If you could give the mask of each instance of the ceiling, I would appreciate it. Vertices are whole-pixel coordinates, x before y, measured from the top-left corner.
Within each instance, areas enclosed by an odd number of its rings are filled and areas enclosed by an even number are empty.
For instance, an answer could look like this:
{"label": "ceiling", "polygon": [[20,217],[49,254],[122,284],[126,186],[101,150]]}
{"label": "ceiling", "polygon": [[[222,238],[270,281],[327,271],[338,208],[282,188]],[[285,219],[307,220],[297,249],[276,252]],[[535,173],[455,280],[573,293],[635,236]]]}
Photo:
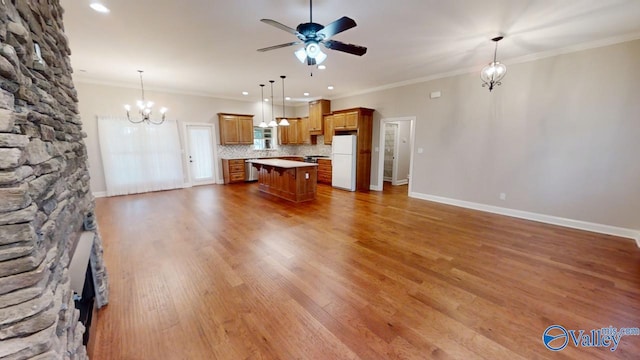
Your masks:
{"label": "ceiling", "polygon": [[[313,4],[313,21],[325,25],[343,16],[354,18],[358,26],[335,36],[335,40],[366,46],[369,51],[362,57],[325,49],[327,70],[321,70],[300,63],[293,54],[297,46],[260,53],[256,49],[297,40],[294,35],[260,22],[260,18],[269,18],[294,28],[300,23],[309,21],[309,2],[305,0],[187,0],[101,0],[112,12],[100,15],[89,7],[90,0],[60,0],[65,9],[64,22],[71,49],[75,81],[139,87],[138,69],[144,70],[145,88],[175,92],[254,101],[260,98],[260,85],[271,79],[276,80],[275,99],[281,99],[280,75],[286,75],[285,93],[296,101],[307,101],[312,98],[334,98],[398,84],[454,73],[478,71],[492,59],[494,46],[490,39],[499,34],[505,35],[498,48],[498,59],[507,64],[535,54],[553,53],[585,44],[603,43],[640,38],[640,0],[606,0],[461,0],[453,1],[431,0],[316,0]],[[333,84],[334,90],[326,89]]]}

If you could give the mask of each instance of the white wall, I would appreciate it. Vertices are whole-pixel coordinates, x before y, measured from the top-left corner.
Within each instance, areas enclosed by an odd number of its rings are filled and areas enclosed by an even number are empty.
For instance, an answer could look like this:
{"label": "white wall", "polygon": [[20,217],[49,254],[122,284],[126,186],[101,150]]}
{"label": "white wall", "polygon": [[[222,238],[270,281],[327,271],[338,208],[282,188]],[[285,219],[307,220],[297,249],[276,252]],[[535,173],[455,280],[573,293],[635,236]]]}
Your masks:
{"label": "white wall", "polygon": [[[508,66],[503,85],[491,92],[482,87],[478,74],[469,74],[333,100],[332,110],[360,106],[374,109],[374,140],[379,138],[379,118],[416,116],[416,138],[412,184],[415,193],[500,207],[640,231],[640,145],[640,40]],[[379,153],[374,153],[372,161],[372,182],[377,182]],[[443,97],[431,100],[428,94],[433,91],[441,91]],[[506,201],[499,200],[499,193],[507,193]]]}

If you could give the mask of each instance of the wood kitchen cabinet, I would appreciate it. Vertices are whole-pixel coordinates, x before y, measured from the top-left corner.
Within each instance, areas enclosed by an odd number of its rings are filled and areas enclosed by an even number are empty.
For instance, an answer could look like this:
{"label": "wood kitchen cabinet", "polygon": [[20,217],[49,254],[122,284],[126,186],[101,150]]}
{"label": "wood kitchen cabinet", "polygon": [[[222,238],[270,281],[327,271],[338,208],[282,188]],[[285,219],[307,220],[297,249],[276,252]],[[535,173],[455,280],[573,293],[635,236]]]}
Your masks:
{"label": "wood kitchen cabinet", "polygon": [[340,110],[324,117],[324,145],[332,145],[332,138],[335,133],[339,131],[343,131],[358,130],[360,112],[353,110]]}
{"label": "wood kitchen cabinet", "polygon": [[358,125],[359,115],[358,111],[351,111],[347,112],[333,113],[333,124],[334,130],[358,130]]}
{"label": "wood kitchen cabinet", "polygon": [[[292,143],[292,141],[295,142],[295,137],[293,140],[290,136],[290,130],[288,130],[294,126],[297,128],[297,124],[293,125],[291,124],[295,122],[293,118],[288,118],[289,126],[278,126],[277,130],[278,132],[278,143],[281,145],[288,145]],[[276,122],[279,124],[282,118],[276,118]]]}
{"label": "wood kitchen cabinet", "polygon": [[312,143],[310,134],[310,130],[309,117],[303,117],[305,118],[300,118],[298,122],[297,132],[298,144],[305,145],[311,144]]}
{"label": "wood kitchen cabinet", "polygon": [[[309,131],[308,118],[288,118],[289,126],[278,126],[279,144],[284,145],[296,145],[311,144],[312,142],[311,137]],[[281,118],[275,118],[279,122]]]}
{"label": "wood kitchen cabinet", "polygon": [[325,129],[323,125],[324,115],[330,113],[331,109],[329,100],[319,99],[321,100],[317,100],[309,102],[309,131],[310,135],[322,135]]}
{"label": "wood kitchen cabinet", "polygon": [[220,129],[220,144],[225,145],[235,145],[244,144],[248,145],[253,144],[253,115],[232,114],[224,113],[218,113]]}
{"label": "wood kitchen cabinet", "polygon": [[333,115],[326,115],[324,118],[324,144],[326,145],[330,145],[332,144],[332,140],[334,133],[334,126]]}
{"label": "wood kitchen cabinet", "polygon": [[294,145],[296,145],[300,143],[298,130],[299,124],[299,119],[289,119],[289,121],[290,125],[285,127],[280,126],[281,129],[288,132],[288,136],[289,144]]}
{"label": "wood kitchen cabinet", "polygon": [[244,182],[246,177],[245,170],[245,159],[222,159],[224,184],[227,184],[239,182]]}
{"label": "wood kitchen cabinet", "polygon": [[332,183],[332,163],[330,159],[318,159],[318,167],[317,182],[326,184],[331,185]]}

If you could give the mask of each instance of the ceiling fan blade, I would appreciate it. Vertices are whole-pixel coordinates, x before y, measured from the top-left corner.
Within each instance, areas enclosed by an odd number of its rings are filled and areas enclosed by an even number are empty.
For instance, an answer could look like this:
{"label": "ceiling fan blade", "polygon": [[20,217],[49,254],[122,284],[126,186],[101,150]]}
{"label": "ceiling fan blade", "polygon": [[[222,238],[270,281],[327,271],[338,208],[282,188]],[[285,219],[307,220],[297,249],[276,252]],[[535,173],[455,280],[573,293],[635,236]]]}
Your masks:
{"label": "ceiling fan blade", "polygon": [[327,41],[322,41],[326,48],[330,49],[344,52],[355,55],[362,56],[367,52],[367,48],[362,46],[344,43],[339,41],[329,40],[325,40]]}
{"label": "ceiling fan blade", "polygon": [[256,51],[263,52],[272,50],[286,47],[296,45],[302,44],[302,42],[300,41],[296,41],[294,42],[286,43],[268,47],[259,49]]}
{"label": "ceiling fan blade", "polygon": [[260,21],[266,24],[268,24],[275,27],[290,33],[297,36],[300,35],[298,31],[292,28],[271,19],[261,19]]}
{"label": "ceiling fan blade", "polygon": [[352,19],[345,16],[327,25],[321,30],[317,31],[317,34],[323,36],[324,39],[328,39],[336,34],[343,32],[356,26],[356,22]]}

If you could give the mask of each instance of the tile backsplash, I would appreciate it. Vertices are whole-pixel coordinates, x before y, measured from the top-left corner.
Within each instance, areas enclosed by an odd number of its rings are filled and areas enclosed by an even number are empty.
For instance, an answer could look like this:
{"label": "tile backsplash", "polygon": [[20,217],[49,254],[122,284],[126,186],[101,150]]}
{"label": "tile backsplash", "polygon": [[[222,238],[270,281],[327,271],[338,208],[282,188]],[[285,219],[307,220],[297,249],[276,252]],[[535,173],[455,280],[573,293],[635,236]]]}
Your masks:
{"label": "tile backsplash", "polygon": [[217,150],[219,158],[225,158],[229,159],[234,158],[273,157],[286,156],[293,156],[297,155],[301,156],[310,155],[331,155],[331,145],[324,145],[324,136],[317,136],[317,145],[278,145],[276,149],[268,150],[254,150],[253,145],[218,145]]}

